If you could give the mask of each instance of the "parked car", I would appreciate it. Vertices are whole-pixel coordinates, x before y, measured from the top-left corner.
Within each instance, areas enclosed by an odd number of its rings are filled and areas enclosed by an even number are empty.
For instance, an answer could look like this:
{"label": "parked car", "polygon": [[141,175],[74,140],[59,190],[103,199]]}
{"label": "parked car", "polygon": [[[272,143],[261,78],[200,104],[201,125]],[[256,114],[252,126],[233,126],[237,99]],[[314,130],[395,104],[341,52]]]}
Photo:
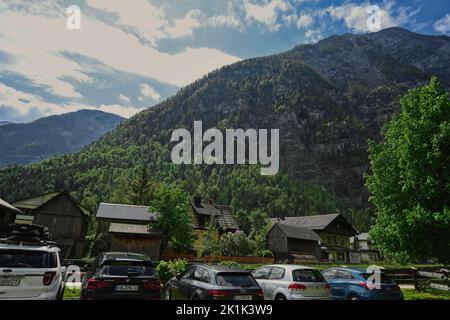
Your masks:
{"label": "parked car", "polygon": [[82,281],[80,299],[85,300],[120,299],[131,299],[160,300],[160,282],[156,277],[152,261],[147,255],[131,253],[115,252],[108,252],[100,255],[89,269]]}
{"label": "parked car", "polygon": [[212,265],[191,265],[185,272],[169,280],[166,292],[166,299],[171,300],[263,300],[264,295],[261,288],[252,276],[250,272],[235,267]]}
{"label": "parked car", "polygon": [[42,226],[34,225],[9,225],[7,238],[0,240],[0,299],[26,300],[30,299],[35,300],[51,300],[62,299],[64,293],[65,283],[65,268],[62,260],[60,256],[60,249],[53,244],[41,239],[44,234],[47,239],[48,229]]}
{"label": "parked car", "polygon": [[364,269],[356,268],[331,268],[322,272],[325,278],[331,286],[331,294],[333,299],[348,300],[403,300],[403,295],[399,286],[384,273],[380,271],[380,286],[378,289],[373,287],[371,281],[367,282],[373,274]]}
{"label": "parked car", "polygon": [[320,300],[329,299],[330,295],[330,287],[318,269],[297,265],[266,265],[255,270],[252,274],[264,291],[264,296],[266,300]]}

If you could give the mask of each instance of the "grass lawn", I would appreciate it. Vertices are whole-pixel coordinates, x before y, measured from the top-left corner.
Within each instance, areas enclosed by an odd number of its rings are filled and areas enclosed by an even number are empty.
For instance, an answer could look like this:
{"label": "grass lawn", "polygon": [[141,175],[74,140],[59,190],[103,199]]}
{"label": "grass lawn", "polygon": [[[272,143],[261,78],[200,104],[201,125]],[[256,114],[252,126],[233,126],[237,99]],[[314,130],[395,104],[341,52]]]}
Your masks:
{"label": "grass lawn", "polygon": [[66,286],[64,293],[64,300],[78,300],[80,295],[80,289],[72,288],[67,288]]}
{"label": "grass lawn", "polygon": [[402,289],[402,291],[404,295],[405,300],[450,300],[450,292],[446,292],[437,290],[433,290],[428,292],[423,292],[417,291],[414,289]]}

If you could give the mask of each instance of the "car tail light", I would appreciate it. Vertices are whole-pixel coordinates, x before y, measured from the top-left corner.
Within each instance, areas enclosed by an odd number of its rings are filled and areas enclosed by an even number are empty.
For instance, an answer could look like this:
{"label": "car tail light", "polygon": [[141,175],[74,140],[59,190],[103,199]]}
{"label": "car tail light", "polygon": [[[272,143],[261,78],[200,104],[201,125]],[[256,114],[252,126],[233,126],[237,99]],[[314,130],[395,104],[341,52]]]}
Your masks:
{"label": "car tail light", "polygon": [[159,281],[155,280],[154,281],[150,281],[146,282],[143,284],[143,288],[147,289],[156,290],[160,290],[161,286]]}
{"label": "car tail light", "polygon": [[107,288],[111,286],[111,283],[106,281],[95,279],[97,278],[90,278],[87,283],[87,289],[94,289],[92,290]]}
{"label": "car tail light", "polygon": [[289,284],[288,288],[289,290],[302,291],[306,290],[306,286],[302,284],[294,283],[290,283],[292,284]]}
{"label": "car tail light", "polygon": [[46,286],[50,285],[53,280],[54,279],[56,275],[56,271],[51,271],[53,272],[45,272],[43,279],[43,283],[45,287]]}
{"label": "car tail light", "polygon": [[326,290],[331,290],[331,286],[328,284],[326,284],[325,287]]}
{"label": "car tail light", "polygon": [[264,297],[264,293],[263,290],[260,290],[256,292],[256,295],[259,297]]}
{"label": "car tail light", "polygon": [[367,282],[363,281],[359,281],[358,284],[364,288],[367,289],[369,289]]}
{"label": "car tail light", "polygon": [[208,293],[210,296],[215,297],[224,297],[229,295],[229,293],[225,291],[221,290],[209,290]]}

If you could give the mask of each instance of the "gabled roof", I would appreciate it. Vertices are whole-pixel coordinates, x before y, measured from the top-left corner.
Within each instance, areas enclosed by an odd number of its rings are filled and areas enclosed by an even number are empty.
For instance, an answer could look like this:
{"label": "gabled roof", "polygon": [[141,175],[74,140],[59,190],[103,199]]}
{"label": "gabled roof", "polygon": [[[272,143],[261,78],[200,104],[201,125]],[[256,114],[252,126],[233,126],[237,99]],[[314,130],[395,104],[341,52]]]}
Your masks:
{"label": "gabled roof", "polygon": [[23,212],[19,209],[15,207],[7,202],[0,198],[0,207],[8,210],[13,211],[17,213],[22,214]]}
{"label": "gabled roof", "polygon": [[197,214],[211,216],[219,216],[220,214],[217,210],[215,206],[212,204],[205,203],[201,203],[200,206],[196,206],[193,200],[191,203],[191,204]]}
{"label": "gabled roof", "polygon": [[23,209],[35,209],[45,203],[52,199],[56,196],[60,194],[59,192],[50,192],[52,193],[47,193],[16,201],[14,204],[16,206]]}
{"label": "gabled roof", "polygon": [[326,228],[333,220],[337,218],[340,214],[327,214],[323,215],[304,216],[294,217],[286,217],[282,220],[278,221],[277,217],[271,219],[272,223],[276,223],[277,222],[293,224],[300,226],[304,228],[315,230],[322,230]]}
{"label": "gabled roof", "polygon": [[120,204],[100,203],[97,213],[96,217],[99,218],[122,219],[127,220],[133,220],[146,221],[150,222],[153,221],[157,221],[157,214],[149,212],[149,206],[143,206]]}
{"label": "gabled roof", "polygon": [[230,230],[239,230],[239,226],[238,226],[237,222],[233,216],[231,207],[230,206],[220,205],[215,205],[215,207],[220,214],[218,218],[218,222],[221,229],[225,231]]}
{"label": "gabled roof", "polygon": [[288,238],[300,239],[304,240],[319,241],[320,237],[312,230],[298,226],[299,225],[294,225],[282,223],[277,223],[272,227],[273,229],[276,225],[277,226],[285,233]]}
{"label": "gabled roof", "polygon": [[46,193],[28,198],[19,200],[14,202],[14,206],[23,210],[26,209],[34,210],[38,208],[57,197],[67,195],[86,216],[89,216],[90,214],[89,210],[84,207],[74,200],[68,191],[64,191],[60,192],[54,192]]}

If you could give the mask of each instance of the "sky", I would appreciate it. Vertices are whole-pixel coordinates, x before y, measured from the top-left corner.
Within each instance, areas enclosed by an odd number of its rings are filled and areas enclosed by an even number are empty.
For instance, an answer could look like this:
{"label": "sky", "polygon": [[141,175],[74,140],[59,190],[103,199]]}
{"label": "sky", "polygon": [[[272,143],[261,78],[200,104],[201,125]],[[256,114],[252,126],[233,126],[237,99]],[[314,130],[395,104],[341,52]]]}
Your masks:
{"label": "sky", "polygon": [[151,107],[177,92],[182,87],[218,68],[247,58],[284,52],[301,43],[313,43],[335,34],[372,32],[396,25],[418,33],[450,36],[450,0],[389,0],[371,1],[349,0],[340,1],[316,0],[80,0],[0,0],[0,121],[29,122],[41,117],[84,109],[95,109],[130,117],[145,108]]}

